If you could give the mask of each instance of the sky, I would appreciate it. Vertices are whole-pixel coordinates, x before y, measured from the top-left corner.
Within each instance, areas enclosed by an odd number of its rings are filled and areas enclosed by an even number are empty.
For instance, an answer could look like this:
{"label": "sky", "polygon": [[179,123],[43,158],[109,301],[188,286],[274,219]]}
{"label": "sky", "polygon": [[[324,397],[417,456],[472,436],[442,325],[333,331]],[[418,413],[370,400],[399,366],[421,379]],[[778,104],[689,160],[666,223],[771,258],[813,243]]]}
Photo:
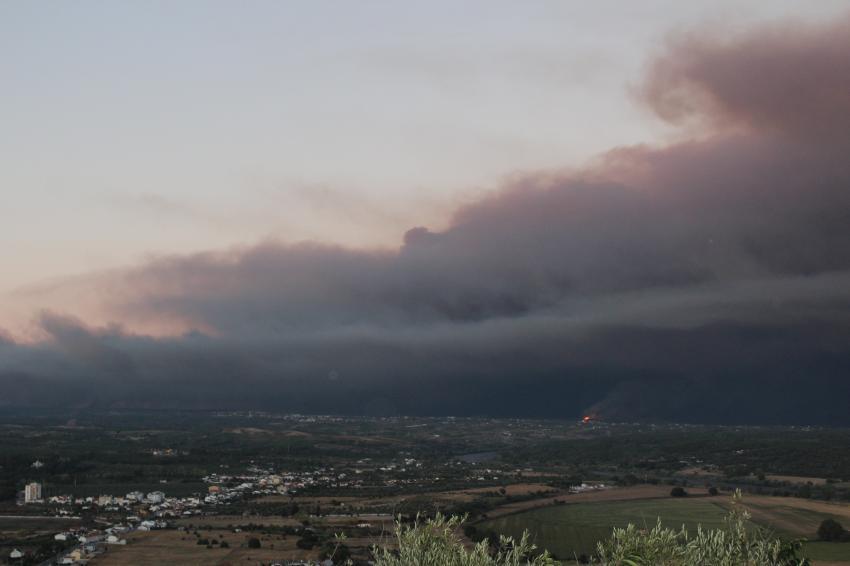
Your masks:
{"label": "sky", "polygon": [[[846,310],[850,303],[850,176],[848,172],[850,9],[846,1],[605,2],[288,2],[21,2],[0,4],[0,260],[0,383],[16,392],[0,404],[22,405],[70,402],[78,406],[268,406],[308,411],[442,414],[469,413],[569,416],[591,410],[614,417],[834,423],[847,418],[846,395],[786,395],[810,382],[844,391],[850,356]],[[728,389],[728,400],[705,404],[703,395]],[[755,394],[786,406],[778,415],[769,402],[752,403]]]}

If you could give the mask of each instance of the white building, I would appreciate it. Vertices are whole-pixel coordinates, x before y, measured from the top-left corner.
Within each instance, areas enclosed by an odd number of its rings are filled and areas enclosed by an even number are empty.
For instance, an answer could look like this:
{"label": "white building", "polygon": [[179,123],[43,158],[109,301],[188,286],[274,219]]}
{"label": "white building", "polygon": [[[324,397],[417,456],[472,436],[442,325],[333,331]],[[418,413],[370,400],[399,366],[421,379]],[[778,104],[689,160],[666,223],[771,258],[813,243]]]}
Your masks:
{"label": "white building", "polygon": [[41,483],[33,482],[25,485],[25,503],[36,503],[42,501],[42,488]]}
{"label": "white building", "polygon": [[160,491],[154,491],[149,493],[148,493],[146,498],[148,502],[155,504],[162,503],[165,499],[165,494]]}
{"label": "white building", "polygon": [[134,492],[127,493],[125,497],[127,500],[141,502],[143,501],[145,497],[143,493],[139,491],[132,491]]}

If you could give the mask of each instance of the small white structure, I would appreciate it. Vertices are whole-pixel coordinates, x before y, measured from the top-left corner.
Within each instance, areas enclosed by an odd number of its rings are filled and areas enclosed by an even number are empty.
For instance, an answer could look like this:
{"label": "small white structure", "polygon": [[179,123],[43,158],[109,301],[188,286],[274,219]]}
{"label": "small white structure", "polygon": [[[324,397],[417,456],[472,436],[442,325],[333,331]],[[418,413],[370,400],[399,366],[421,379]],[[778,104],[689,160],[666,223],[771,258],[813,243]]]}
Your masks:
{"label": "small white structure", "polygon": [[65,533],[59,533],[54,536],[54,540],[59,541],[66,541],[67,539],[67,534]]}
{"label": "small white structure", "polygon": [[23,553],[19,550],[17,549],[13,549],[8,557],[12,560],[17,560],[22,558],[23,557]]}

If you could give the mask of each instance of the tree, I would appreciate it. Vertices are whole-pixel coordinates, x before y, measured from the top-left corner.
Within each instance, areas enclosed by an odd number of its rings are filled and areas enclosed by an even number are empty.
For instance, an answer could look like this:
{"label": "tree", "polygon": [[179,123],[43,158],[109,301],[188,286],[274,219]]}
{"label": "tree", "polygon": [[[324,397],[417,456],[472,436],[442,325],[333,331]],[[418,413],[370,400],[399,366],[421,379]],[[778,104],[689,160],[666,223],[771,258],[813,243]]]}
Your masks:
{"label": "tree", "polygon": [[311,550],[315,545],[315,541],[311,539],[301,537],[296,542],[296,546],[300,549],[307,550]]}
{"label": "tree", "polygon": [[253,537],[249,539],[247,544],[248,548],[256,549],[261,548],[261,543],[259,539],[255,537]]}
{"label": "tree", "polygon": [[350,549],[344,544],[340,544],[336,549],[336,551],[333,556],[334,562],[342,564],[346,563],[350,559],[351,555]]}
{"label": "tree", "polygon": [[619,482],[621,485],[630,486],[635,485],[640,483],[640,479],[635,475],[631,473],[627,473]]}
{"label": "tree", "polygon": [[343,564],[350,559],[351,553],[349,547],[342,542],[343,538],[337,538],[334,540],[329,540],[324,543],[320,555],[322,558],[332,560],[334,564]]}
{"label": "tree", "polygon": [[829,518],[822,521],[817,532],[819,539],[823,541],[839,541],[846,540],[848,533],[838,521]]}
{"label": "tree", "polygon": [[708,494],[711,496],[717,496],[718,494],[718,490],[717,488],[712,486],[708,490]]}
{"label": "tree", "polygon": [[684,497],[688,495],[684,488],[679,486],[676,486],[671,490],[670,495],[673,497]]}

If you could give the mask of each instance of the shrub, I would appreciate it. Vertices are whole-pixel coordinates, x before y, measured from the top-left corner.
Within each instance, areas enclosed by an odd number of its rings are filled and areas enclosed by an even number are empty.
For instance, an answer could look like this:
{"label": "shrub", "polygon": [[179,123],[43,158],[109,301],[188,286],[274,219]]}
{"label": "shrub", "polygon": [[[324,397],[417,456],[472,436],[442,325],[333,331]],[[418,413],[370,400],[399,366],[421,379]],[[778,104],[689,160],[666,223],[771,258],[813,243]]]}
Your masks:
{"label": "shrub", "polygon": [[683,487],[677,487],[679,486],[672,488],[670,495],[674,497],[683,497],[687,496],[687,493]]}
{"label": "shrub", "polygon": [[822,521],[817,532],[818,538],[823,541],[840,541],[848,539],[848,533],[838,521],[829,518]]}
{"label": "shrub", "polygon": [[253,537],[248,540],[247,544],[248,548],[256,549],[261,548],[261,543],[259,539],[254,537]]}
{"label": "shrub", "polygon": [[632,526],[614,529],[610,539],[599,543],[597,550],[597,559],[600,566],[655,566],[690,566],[713,565],[746,566],[809,566],[810,561],[800,556],[801,545],[798,541],[786,542],[773,537],[763,529],[754,527],[748,523],[749,514],[740,507],[741,494],[738,490],[733,498],[733,509],[727,517],[725,527],[713,530],[698,529],[693,537],[683,528],[678,531],[662,527],[660,520],[649,533]]}
{"label": "shrub", "polygon": [[405,526],[400,523],[396,523],[395,534],[398,544],[398,550],[394,551],[384,548],[374,548],[375,562],[377,566],[429,566],[438,564],[442,566],[551,566],[556,562],[546,553],[532,557],[536,547],[529,543],[527,531],[518,542],[509,537],[501,537],[499,548],[491,555],[487,542],[483,540],[468,550],[456,533],[463,520],[457,517],[447,518],[439,514],[435,518],[422,522],[417,518],[413,526]]}

